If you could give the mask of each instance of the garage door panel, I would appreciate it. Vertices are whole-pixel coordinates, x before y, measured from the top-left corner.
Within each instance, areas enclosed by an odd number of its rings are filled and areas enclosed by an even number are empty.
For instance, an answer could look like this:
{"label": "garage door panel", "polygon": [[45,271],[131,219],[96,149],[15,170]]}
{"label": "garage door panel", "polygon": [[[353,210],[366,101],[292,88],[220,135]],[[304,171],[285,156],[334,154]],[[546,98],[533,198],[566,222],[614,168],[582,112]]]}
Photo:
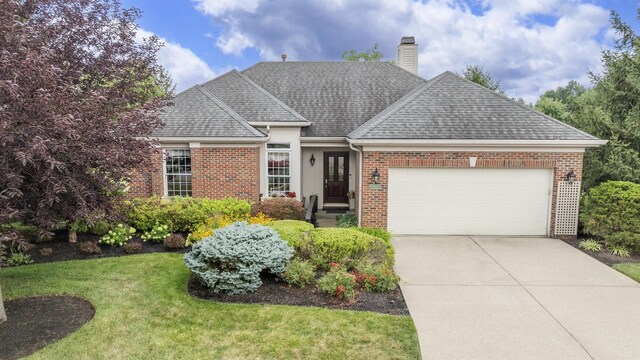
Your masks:
{"label": "garage door panel", "polygon": [[468,168],[461,169],[391,168],[389,172],[388,217],[388,228],[393,232],[399,234],[462,234],[485,235],[546,235],[547,229],[550,195],[551,169],[502,169]]}

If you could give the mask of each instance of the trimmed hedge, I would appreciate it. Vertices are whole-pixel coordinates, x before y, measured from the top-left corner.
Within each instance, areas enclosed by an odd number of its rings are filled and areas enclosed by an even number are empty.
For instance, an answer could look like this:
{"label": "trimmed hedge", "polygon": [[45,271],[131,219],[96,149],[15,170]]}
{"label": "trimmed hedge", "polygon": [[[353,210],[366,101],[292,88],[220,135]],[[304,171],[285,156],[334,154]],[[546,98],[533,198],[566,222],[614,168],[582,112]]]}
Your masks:
{"label": "trimmed hedge", "polygon": [[161,199],[157,197],[150,198],[129,200],[125,202],[122,211],[130,225],[141,231],[148,231],[157,225],[167,225],[170,232],[189,232],[195,230],[199,225],[204,223],[210,218],[216,216],[224,216],[236,219],[246,219],[252,207],[247,201],[231,198],[220,200],[201,198],[178,197],[169,199]]}
{"label": "trimmed hedge", "polygon": [[584,227],[584,232],[595,236],[604,237],[619,232],[625,232],[640,233],[640,184],[621,181],[609,181],[592,188],[589,191],[584,197],[580,219]]}
{"label": "trimmed hedge", "polygon": [[360,227],[356,227],[352,229],[368,234],[375,236],[387,242],[390,242],[392,235],[386,229],[382,228]]}
{"label": "trimmed hedge", "polygon": [[253,204],[251,208],[251,214],[254,215],[261,213],[272,219],[279,220],[300,220],[304,219],[305,211],[303,204],[298,200],[290,198],[268,198],[263,201]]}
{"label": "trimmed hedge", "polygon": [[266,226],[271,228],[278,232],[282,239],[288,242],[289,245],[295,248],[299,246],[302,238],[304,234],[308,233],[314,229],[314,226],[308,222],[296,220],[279,220],[270,223],[266,225]]}
{"label": "trimmed hedge", "polygon": [[329,268],[332,263],[336,263],[346,265],[349,269],[368,264],[373,265],[383,264],[389,266],[393,266],[395,252],[390,243],[378,237],[361,232],[353,229],[335,228],[318,228],[310,231],[310,236],[302,237],[301,242],[296,248],[299,257],[309,260],[316,265],[325,268]]}

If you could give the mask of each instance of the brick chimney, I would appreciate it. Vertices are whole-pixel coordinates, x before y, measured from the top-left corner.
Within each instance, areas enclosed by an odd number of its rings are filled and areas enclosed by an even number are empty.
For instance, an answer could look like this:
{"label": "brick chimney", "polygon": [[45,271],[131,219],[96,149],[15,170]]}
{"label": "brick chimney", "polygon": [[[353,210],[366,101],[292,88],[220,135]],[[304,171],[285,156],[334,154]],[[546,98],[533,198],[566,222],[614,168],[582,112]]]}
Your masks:
{"label": "brick chimney", "polygon": [[418,46],[415,42],[415,37],[402,37],[400,43],[398,47],[398,65],[404,69],[418,75]]}

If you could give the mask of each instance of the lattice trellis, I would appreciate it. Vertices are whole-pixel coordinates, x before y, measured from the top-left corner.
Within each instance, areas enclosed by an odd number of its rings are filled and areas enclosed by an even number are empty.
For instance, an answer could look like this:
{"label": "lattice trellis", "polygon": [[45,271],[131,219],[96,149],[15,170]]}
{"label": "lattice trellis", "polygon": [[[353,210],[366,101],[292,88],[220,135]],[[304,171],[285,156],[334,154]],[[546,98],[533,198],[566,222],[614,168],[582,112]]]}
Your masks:
{"label": "lattice trellis", "polygon": [[581,183],[576,181],[577,182],[570,183],[566,181],[560,181],[558,184],[557,197],[556,212],[555,235],[576,235],[577,233]]}

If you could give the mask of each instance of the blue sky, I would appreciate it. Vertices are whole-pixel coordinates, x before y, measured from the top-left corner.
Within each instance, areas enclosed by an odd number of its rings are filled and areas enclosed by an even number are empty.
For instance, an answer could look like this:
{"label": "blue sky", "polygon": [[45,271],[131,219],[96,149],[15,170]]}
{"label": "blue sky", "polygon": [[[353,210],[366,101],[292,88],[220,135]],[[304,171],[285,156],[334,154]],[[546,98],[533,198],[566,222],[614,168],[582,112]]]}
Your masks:
{"label": "blue sky", "polygon": [[421,0],[308,0],[122,0],[125,7],[135,6],[144,12],[139,22],[142,37],[155,33],[167,43],[158,58],[173,77],[179,91],[233,69],[243,69],[259,61],[279,61],[281,52],[287,53],[289,60],[340,60],[341,51],[347,49],[366,50],[378,42],[387,59],[394,59],[400,36],[415,36],[420,49],[419,74],[428,79],[446,70],[460,72],[465,65],[479,64],[499,80],[509,96],[520,97],[533,103],[545,90],[577,80],[588,86],[587,71],[600,71],[600,52],[610,46],[613,35],[609,26],[609,11],[613,9],[619,12],[627,23],[640,30],[640,22],[636,19],[638,2],[633,0]]}

